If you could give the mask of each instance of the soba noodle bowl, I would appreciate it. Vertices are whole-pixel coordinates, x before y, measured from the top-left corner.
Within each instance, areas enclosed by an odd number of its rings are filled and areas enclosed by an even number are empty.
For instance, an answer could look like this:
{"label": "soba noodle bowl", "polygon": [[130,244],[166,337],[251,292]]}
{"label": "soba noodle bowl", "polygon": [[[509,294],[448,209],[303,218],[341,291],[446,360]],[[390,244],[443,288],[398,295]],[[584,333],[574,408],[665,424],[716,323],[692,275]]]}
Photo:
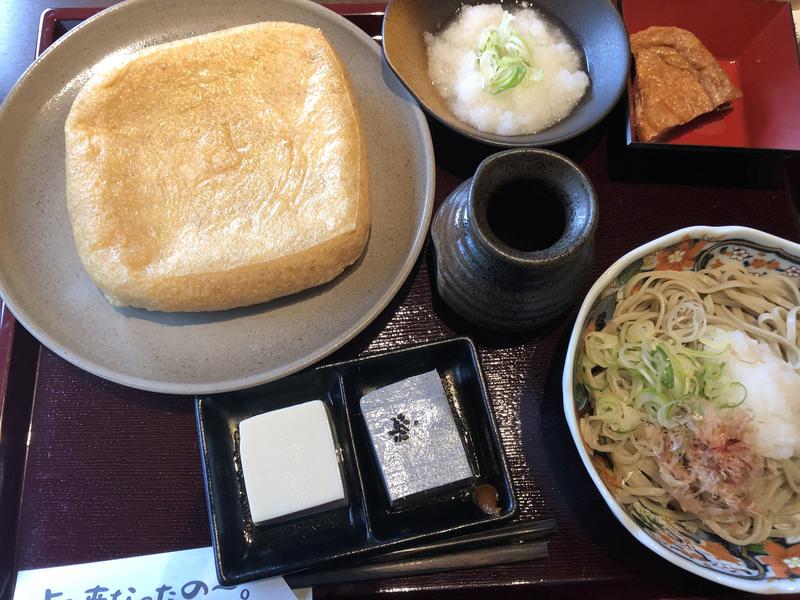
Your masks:
{"label": "soba noodle bowl", "polygon": [[670,519],[711,531],[733,544],[757,543],[770,536],[789,537],[800,535],[800,354],[798,326],[800,291],[792,279],[776,273],[755,276],[734,263],[699,271],[657,271],[637,273],[623,288],[612,318],[601,330],[587,332],[579,360],[582,381],[590,395],[593,411],[579,421],[582,437],[590,449],[605,454],[613,467],[616,489],[612,490],[621,503],[639,502]]}

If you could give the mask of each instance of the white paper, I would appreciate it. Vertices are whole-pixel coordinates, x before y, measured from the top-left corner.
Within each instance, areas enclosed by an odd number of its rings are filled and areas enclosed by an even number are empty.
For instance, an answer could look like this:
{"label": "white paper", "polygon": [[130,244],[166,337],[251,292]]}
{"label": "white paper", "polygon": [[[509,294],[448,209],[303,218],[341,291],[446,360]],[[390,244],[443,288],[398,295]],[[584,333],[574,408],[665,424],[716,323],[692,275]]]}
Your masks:
{"label": "white paper", "polygon": [[298,590],[297,597],[281,577],[228,587],[221,586],[217,580],[212,549],[208,547],[196,549],[84,564],[39,569],[19,572],[13,600],[248,600],[311,600],[311,589]]}
{"label": "white paper", "polygon": [[796,36],[798,46],[800,46],[800,0],[791,0],[791,6]]}

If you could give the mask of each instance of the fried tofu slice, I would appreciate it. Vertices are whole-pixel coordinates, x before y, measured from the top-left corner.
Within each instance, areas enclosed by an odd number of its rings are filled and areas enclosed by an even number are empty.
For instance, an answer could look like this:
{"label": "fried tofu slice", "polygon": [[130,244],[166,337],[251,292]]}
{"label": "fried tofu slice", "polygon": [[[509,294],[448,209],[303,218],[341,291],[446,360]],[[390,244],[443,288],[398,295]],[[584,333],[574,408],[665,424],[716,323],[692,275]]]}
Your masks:
{"label": "fried tofu slice", "polygon": [[296,23],[266,22],[237,27],[146,48],[128,56],[114,57],[88,81],[74,102],[65,124],[67,206],[78,253],[88,274],[113,306],[131,306],[167,312],[224,310],[263,302],[328,282],[361,256],[369,235],[371,220],[367,152],[358,106],[345,65],[320,30]]}
{"label": "fried tofu slice", "polygon": [[631,48],[635,62],[634,101],[636,131],[641,141],[654,141],[676,127],[687,123],[700,116],[725,107],[734,99],[741,97],[742,93],[733,84],[719,65],[717,60],[692,32],[676,27],[653,26],[630,36]]}

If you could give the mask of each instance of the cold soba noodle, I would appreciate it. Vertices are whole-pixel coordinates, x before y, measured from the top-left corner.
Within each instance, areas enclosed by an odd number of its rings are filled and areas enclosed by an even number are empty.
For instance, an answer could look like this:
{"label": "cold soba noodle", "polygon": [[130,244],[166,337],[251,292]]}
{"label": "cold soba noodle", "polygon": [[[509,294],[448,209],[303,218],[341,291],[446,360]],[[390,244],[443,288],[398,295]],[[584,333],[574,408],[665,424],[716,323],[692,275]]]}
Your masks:
{"label": "cold soba noodle", "polygon": [[624,505],[637,501],[668,518],[711,531],[733,544],[757,543],[770,536],[785,537],[800,535],[800,349],[798,345],[798,317],[800,297],[796,281],[773,272],[762,276],[750,274],[736,263],[699,271],[658,271],[638,273],[624,286],[613,316],[601,330],[587,333],[580,361],[581,377],[592,398],[593,414],[580,419],[581,436],[593,450],[606,453],[614,467],[614,494]]}

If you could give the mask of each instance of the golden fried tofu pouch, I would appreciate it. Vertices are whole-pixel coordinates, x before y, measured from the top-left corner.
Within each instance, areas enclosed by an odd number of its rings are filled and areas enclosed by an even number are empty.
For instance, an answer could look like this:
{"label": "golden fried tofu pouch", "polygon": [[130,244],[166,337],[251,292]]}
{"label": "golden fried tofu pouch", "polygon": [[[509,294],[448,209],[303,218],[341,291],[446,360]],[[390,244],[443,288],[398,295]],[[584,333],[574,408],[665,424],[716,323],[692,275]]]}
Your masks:
{"label": "golden fried tofu pouch", "polygon": [[635,123],[639,138],[644,141],[655,140],[677,126],[685,124],[700,116],[725,106],[742,95],[718,64],[717,60],[692,32],[676,27],[653,26],[630,36],[631,48],[635,62],[634,99]]}

